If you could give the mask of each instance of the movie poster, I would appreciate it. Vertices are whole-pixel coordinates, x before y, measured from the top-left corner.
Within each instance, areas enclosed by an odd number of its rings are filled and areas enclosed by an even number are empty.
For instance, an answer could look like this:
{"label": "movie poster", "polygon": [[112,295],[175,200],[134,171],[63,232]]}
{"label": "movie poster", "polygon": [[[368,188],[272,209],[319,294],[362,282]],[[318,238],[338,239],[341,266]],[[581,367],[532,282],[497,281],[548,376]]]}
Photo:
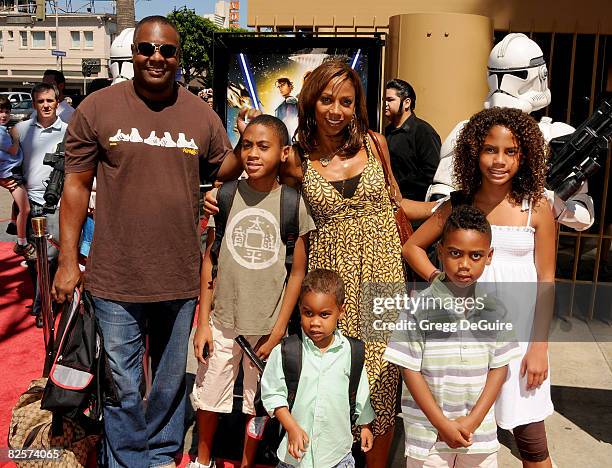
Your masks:
{"label": "movie poster", "polygon": [[309,73],[326,60],[335,57],[343,58],[357,71],[360,76],[367,94],[368,63],[366,54],[362,54],[362,49],[352,48],[305,48],[285,54],[271,53],[242,53],[232,54],[229,61],[226,112],[226,126],[232,145],[236,145],[239,137],[236,127],[236,120],[240,109],[244,107],[255,108],[266,114],[274,115],[282,120],[287,126],[290,137],[293,137],[298,124],[297,107],[302,86]]}

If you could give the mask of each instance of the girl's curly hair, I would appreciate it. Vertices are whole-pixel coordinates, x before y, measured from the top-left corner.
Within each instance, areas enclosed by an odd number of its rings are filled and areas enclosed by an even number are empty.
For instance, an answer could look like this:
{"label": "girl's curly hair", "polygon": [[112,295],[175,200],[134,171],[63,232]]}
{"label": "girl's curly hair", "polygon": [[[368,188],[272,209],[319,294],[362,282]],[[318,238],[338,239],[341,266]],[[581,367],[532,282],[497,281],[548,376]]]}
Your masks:
{"label": "girl's curly hair", "polygon": [[491,128],[495,126],[502,126],[510,130],[518,142],[520,153],[519,169],[512,180],[510,198],[515,204],[520,204],[524,198],[534,201],[539,199],[543,194],[546,171],[547,147],[546,143],[536,121],[529,115],[517,109],[493,107],[474,114],[460,133],[456,143],[454,163],[454,181],[456,186],[471,199],[479,189],[482,182],[482,175],[479,167],[480,155],[485,140]]}

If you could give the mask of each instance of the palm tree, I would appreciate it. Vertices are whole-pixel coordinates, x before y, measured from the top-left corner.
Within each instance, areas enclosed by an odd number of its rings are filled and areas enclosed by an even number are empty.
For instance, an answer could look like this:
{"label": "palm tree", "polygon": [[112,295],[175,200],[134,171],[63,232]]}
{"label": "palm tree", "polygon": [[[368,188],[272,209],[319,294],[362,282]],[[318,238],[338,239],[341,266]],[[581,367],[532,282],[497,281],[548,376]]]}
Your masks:
{"label": "palm tree", "polygon": [[134,0],[116,0],[117,22],[117,34],[127,28],[133,28],[135,25],[135,13]]}

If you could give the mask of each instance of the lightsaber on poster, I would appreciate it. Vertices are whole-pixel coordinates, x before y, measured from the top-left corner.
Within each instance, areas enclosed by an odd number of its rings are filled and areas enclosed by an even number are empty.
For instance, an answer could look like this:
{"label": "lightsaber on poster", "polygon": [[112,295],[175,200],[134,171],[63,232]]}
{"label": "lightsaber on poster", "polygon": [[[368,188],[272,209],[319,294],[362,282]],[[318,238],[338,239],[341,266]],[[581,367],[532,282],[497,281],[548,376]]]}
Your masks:
{"label": "lightsaber on poster", "polygon": [[351,62],[351,68],[354,69],[355,69],[361,52],[361,49],[358,49],[352,61]]}
{"label": "lightsaber on poster", "polygon": [[247,84],[251,99],[255,108],[259,111],[261,111],[260,106],[259,99],[257,95],[254,80],[249,70],[246,59],[243,53],[240,53],[239,56],[240,60],[240,64],[243,74],[245,80]]}

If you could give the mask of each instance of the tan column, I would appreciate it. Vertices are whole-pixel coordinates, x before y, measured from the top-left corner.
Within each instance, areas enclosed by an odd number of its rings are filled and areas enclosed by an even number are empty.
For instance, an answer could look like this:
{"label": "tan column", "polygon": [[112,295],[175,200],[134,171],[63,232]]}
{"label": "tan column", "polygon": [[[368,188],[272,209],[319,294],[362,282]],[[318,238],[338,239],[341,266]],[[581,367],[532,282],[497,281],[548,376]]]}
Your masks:
{"label": "tan column", "polygon": [[415,89],[417,97],[415,110],[417,115],[430,123],[437,131],[443,140],[457,123],[468,118],[474,113],[483,109],[483,104],[488,90],[487,81],[487,60],[492,47],[493,35],[492,21],[488,17],[477,15],[446,13],[417,13],[392,16],[389,21],[389,33],[386,49],[385,81],[394,78],[400,78],[410,83]]}

